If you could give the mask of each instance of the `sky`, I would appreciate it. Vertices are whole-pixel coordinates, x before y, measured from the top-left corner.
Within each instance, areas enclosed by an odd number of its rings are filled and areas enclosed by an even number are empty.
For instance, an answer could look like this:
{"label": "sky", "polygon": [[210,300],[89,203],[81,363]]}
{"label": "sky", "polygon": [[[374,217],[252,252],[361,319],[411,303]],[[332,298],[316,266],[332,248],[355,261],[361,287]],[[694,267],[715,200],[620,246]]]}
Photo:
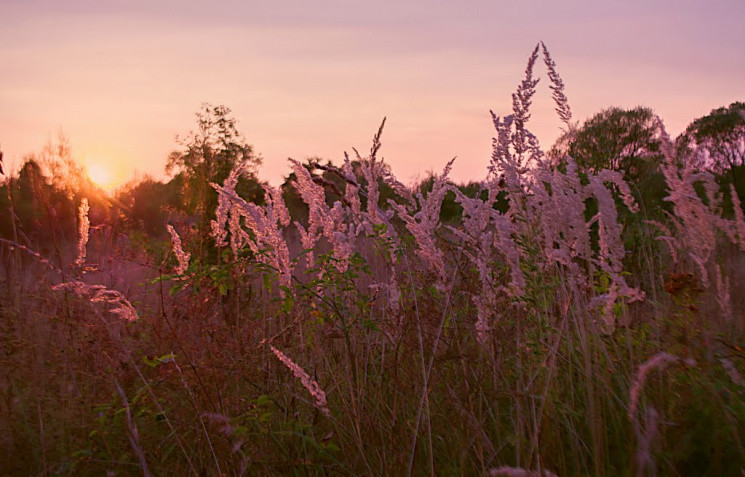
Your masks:
{"label": "sky", "polygon": [[[489,110],[503,116],[511,111],[511,95],[523,76],[527,58],[538,41],[546,42],[564,82],[575,120],[584,121],[602,108],[648,106],[661,116],[674,137],[694,119],[745,97],[745,51],[742,34],[745,0],[508,1],[496,0],[425,1],[287,0],[279,2],[235,1],[178,1],[0,0],[0,146],[6,162],[18,167],[25,156],[38,151],[61,132],[69,138],[75,158],[92,170],[111,174],[108,188],[145,173],[162,180],[169,152],[180,149],[175,136],[185,136],[195,125],[195,114],[204,102],[229,106],[247,140],[264,159],[258,176],[276,185],[289,173],[287,158],[320,157],[339,164],[345,151],[367,151],[383,117],[387,117],[381,154],[403,182],[412,182],[440,169],[456,155],[452,177],[457,181],[482,180],[490,157],[493,132]],[[535,71],[541,78],[528,126],[548,149],[560,133],[543,64]]]}

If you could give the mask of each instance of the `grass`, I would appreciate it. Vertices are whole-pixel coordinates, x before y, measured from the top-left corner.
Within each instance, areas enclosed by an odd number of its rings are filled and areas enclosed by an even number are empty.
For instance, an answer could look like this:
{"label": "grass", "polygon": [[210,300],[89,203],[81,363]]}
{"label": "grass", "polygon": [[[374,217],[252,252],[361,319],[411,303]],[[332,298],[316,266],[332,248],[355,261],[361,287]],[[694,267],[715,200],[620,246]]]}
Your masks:
{"label": "grass", "polygon": [[[216,224],[233,242],[201,236],[207,226],[171,232],[177,246],[132,229],[126,242],[110,240],[94,222],[84,261],[75,261],[81,239],[56,242],[48,264],[5,239],[0,250],[0,472],[9,475],[173,475],[359,475],[650,475],[737,475],[743,471],[745,418],[743,303],[738,272],[743,256],[736,220],[722,218],[711,198],[668,192],[676,207],[672,216],[622,206],[623,185],[609,172],[604,180],[574,172],[573,165],[525,164],[532,157],[523,122],[494,117],[500,134],[490,174],[474,195],[457,191],[444,174],[430,178],[418,198],[395,181],[376,158],[381,131],[376,135],[370,155],[340,169],[323,165],[323,178],[295,162],[299,193],[309,206],[300,228],[283,220],[281,194],[265,207],[243,202],[225,181]],[[528,114],[537,48],[517,97],[516,116]],[[672,167],[665,172],[668,186],[683,188],[702,178]],[[704,254],[695,228],[703,213],[716,227]],[[461,210],[447,223],[440,222],[442,201],[454,197]],[[124,320],[114,312],[126,299],[137,312],[137,320]],[[665,222],[673,248],[667,249],[650,218]],[[397,193],[395,206],[377,198],[383,183]],[[76,294],[75,287],[58,285],[78,280],[102,287]],[[327,177],[338,179],[330,191]]]}

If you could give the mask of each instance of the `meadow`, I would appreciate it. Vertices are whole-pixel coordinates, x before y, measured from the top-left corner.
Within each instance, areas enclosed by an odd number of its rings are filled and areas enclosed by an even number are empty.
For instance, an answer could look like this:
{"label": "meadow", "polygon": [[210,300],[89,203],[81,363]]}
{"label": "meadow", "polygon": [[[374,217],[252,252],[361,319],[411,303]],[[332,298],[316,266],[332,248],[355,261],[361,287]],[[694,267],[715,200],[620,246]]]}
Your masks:
{"label": "meadow", "polygon": [[[126,219],[138,205],[122,195],[108,200],[85,195],[83,186],[59,192],[70,204],[23,187],[19,177],[5,179],[7,213],[0,245],[0,472],[4,475],[632,475],[741,475],[745,468],[745,321],[745,221],[739,177],[742,164],[714,168],[711,153],[668,136],[661,118],[648,117],[649,147],[630,167],[607,156],[605,168],[571,152],[576,132],[563,83],[547,50],[540,44],[530,57],[510,115],[494,116],[494,154],[482,180],[456,185],[448,177],[452,161],[416,187],[400,183],[380,156],[384,122],[366,153],[354,152],[338,165],[320,160],[292,161],[292,174],[282,188],[255,181],[255,162],[210,154],[221,144],[208,137],[170,163],[186,173],[175,198],[148,201],[156,230]],[[528,127],[531,102],[538,83],[534,68],[542,60],[565,134],[551,151],[543,151]],[[230,125],[217,122],[199,125],[233,142]],[[21,221],[24,212],[41,224],[35,236]]]}

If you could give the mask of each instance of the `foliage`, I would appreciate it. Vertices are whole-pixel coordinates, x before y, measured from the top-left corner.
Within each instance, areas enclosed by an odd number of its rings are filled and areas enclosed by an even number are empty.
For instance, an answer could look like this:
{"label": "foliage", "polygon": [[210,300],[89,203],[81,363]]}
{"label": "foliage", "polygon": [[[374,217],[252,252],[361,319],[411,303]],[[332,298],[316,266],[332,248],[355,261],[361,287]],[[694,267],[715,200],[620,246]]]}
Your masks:
{"label": "foliage", "polygon": [[734,170],[737,166],[745,166],[745,102],[733,102],[727,107],[723,107],[712,110],[708,115],[695,119],[686,129],[677,140],[678,146],[682,153],[699,155],[696,159],[698,166],[715,173],[721,173]]}
{"label": "foliage", "polygon": [[[194,182],[198,179],[205,181],[215,180],[224,181],[230,171],[236,167],[244,170],[250,174],[255,174],[257,168],[261,163],[261,158],[254,154],[253,147],[246,143],[242,134],[238,131],[235,119],[230,116],[231,109],[223,105],[215,106],[204,104],[196,114],[197,120],[197,129],[189,133],[187,137],[178,140],[185,150],[172,153],[168,158],[167,171],[179,170],[184,172],[190,182]],[[195,187],[196,183],[190,183],[190,187]]]}
{"label": "foliage", "polygon": [[61,134],[57,142],[48,142],[39,153],[28,155],[16,176],[7,177],[5,183],[5,194],[0,195],[0,210],[6,211],[0,217],[0,236],[22,241],[28,245],[46,249],[75,238],[77,207],[85,199],[91,204],[91,215],[101,222],[109,221],[111,214],[111,204],[107,195],[94,184],[87,176],[72,154],[68,139]]}
{"label": "foliage", "polygon": [[166,225],[170,218],[169,210],[175,210],[181,206],[183,175],[178,175],[166,184],[148,177],[143,178],[139,182],[127,185],[116,193],[116,198],[122,214],[129,221],[132,228],[141,230],[153,236],[159,236],[164,234]]}
{"label": "foliage", "polygon": [[630,183],[637,183],[648,174],[654,172],[662,160],[660,134],[654,114],[650,108],[639,107],[629,110],[613,107],[598,112],[581,126],[568,131],[558,140],[551,153],[552,158],[560,159],[567,155],[571,156],[580,167],[594,173],[602,169],[607,169],[623,172],[626,180]]}
{"label": "foliage", "polygon": [[177,138],[183,149],[170,154],[166,168],[167,173],[178,172],[183,175],[178,180],[183,187],[181,200],[186,212],[197,217],[201,240],[200,247],[203,251],[209,236],[209,224],[217,204],[217,196],[211,184],[224,182],[231,170],[238,169],[244,172],[241,188],[252,193],[251,200],[260,201],[262,197],[261,188],[257,186],[255,174],[262,160],[254,151],[237,128],[237,122],[231,115],[231,109],[223,105],[215,106],[205,103],[196,114],[197,127],[184,138]]}
{"label": "foliage", "polygon": [[[745,214],[734,184],[680,159],[659,118],[653,118],[662,160],[658,171],[629,184],[618,170],[581,168],[571,157],[558,164],[547,159],[529,129],[529,109],[538,81],[532,72],[542,50],[559,116],[566,125],[571,118],[563,84],[545,46],[539,45],[530,56],[510,114],[492,117],[496,130],[492,160],[484,180],[458,186],[449,179],[452,161],[417,187],[404,187],[379,157],[382,124],[368,154],[339,164],[291,161],[292,174],[281,189],[261,184],[263,201],[256,201],[239,188],[246,171],[236,167],[215,187],[215,212],[208,231],[216,246],[213,264],[195,255],[200,245],[191,230],[171,217],[167,236],[143,234],[136,223],[127,231],[130,241],[114,246],[96,237],[98,222],[91,217],[91,240],[69,240],[68,249],[87,246],[86,262],[95,267],[83,270],[64,252],[53,266],[40,254],[3,239],[0,257],[0,418],[0,472],[8,474],[107,473],[251,475],[406,474],[521,475],[737,474],[745,464],[744,295]],[[135,204],[178,199],[179,183],[142,182],[120,198],[156,229],[165,211]],[[28,184],[36,172],[32,164],[25,173]]]}

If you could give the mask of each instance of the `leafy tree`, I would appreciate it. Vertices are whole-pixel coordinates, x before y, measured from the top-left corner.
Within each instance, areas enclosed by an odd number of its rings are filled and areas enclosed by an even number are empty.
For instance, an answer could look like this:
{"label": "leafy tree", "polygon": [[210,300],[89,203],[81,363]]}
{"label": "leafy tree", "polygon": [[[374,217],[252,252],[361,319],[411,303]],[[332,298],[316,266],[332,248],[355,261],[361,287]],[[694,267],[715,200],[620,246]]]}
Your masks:
{"label": "leafy tree", "polygon": [[222,183],[234,167],[241,167],[254,184],[250,185],[243,184],[242,188],[247,190],[253,195],[245,199],[260,201],[264,196],[254,176],[261,162],[261,157],[254,153],[253,147],[247,143],[244,137],[238,130],[230,109],[224,105],[215,106],[204,104],[196,114],[197,127],[184,138],[177,138],[183,149],[170,154],[165,172],[171,173],[177,170],[184,182],[182,193],[186,212],[196,215],[201,237],[200,249],[204,249],[210,233],[210,222],[217,204],[217,192],[212,188],[211,183]]}
{"label": "leafy tree", "polygon": [[[49,214],[43,219],[45,227],[57,222],[62,231],[62,237],[72,241],[75,236],[78,208],[83,197],[88,200],[90,207],[89,217],[97,223],[107,222],[110,217],[110,200],[105,192],[89,178],[85,169],[74,156],[68,135],[60,133],[56,141],[50,139],[40,151],[26,156],[24,165],[19,173],[20,200],[17,204],[20,210],[27,206],[36,209],[35,214]],[[42,231],[41,237],[46,236]]]}
{"label": "leafy tree", "polygon": [[84,190],[90,188],[90,181],[83,166],[81,166],[73,155],[69,137],[60,131],[56,141],[49,140],[39,152],[31,154],[25,158],[26,162],[33,161],[39,166],[45,181],[55,189],[72,198],[78,195]]}
{"label": "leafy tree", "polygon": [[129,226],[142,230],[152,236],[160,237],[166,235],[166,227],[169,217],[168,209],[177,209],[180,199],[179,195],[182,187],[181,180],[183,176],[179,175],[168,183],[164,183],[147,176],[138,181],[128,184],[117,193],[117,203],[121,208],[122,215],[126,217]]}
{"label": "leafy tree", "polygon": [[718,173],[731,172],[734,177],[737,167],[745,165],[745,102],[734,102],[727,107],[723,107],[713,110],[707,115],[694,120],[677,140],[679,151],[691,153],[700,152],[700,166],[713,172]]}
{"label": "leafy tree", "polygon": [[[61,181],[54,182],[44,174],[44,169],[33,156],[27,156],[17,176],[8,178],[5,185],[6,191],[3,210],[7,204],[8,213],[1,228],[5,237],[33,246],[43,252],[45,246],[59,239],[63,243],[75,236],[76,226],[76,199],[70,191],[60,187]],[[14,210],[10,214],[10,204]],[[12,235],[8,235],[9,230]]]}
{"label": "leafy tree", "polygon": [[628,110],[612,107],[601,111],[589,119],[580,127],[574,127],[560,138],[549,153],[556,161],[569,154],[580,167],[593,174],[602,169],[609,169],[623,172],[627,181],[635,184],[646,175],[656,170],[662,159],[660,133],[656,117],[650,108],[640,107]]}
{"label": "leafy tree", "polygon": [[39,202],[48,201],[53,192],[52,188],[47,184],[44,175],[40,166],[35,160],[29,159],[24,164],[19,172],[17,184],[18,190],[17,213],[23,225],[26,230],[36,229],[40,229],[44,208]]}

